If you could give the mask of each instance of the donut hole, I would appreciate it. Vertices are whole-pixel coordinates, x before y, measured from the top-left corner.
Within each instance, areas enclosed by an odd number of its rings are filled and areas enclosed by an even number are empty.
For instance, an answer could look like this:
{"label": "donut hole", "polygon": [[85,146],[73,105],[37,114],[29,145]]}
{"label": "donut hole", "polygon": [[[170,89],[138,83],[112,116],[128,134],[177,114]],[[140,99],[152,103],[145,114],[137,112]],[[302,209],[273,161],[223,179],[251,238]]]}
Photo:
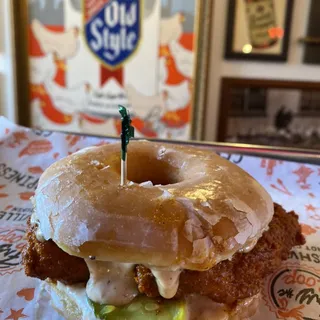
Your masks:
{"label": "donut hole", "polygon": [[136,183],[140,183],[150,181],[155,185],[163,185],[174,184],[182,181],[183,177],[181,176],[180,169],[170,163],[170,158],[163,159],[159,159],[151,157],[147,154],[139,154],[139,157],[132,157],[128,158],[127,165],[127,174],[128,180],[132,181]]}

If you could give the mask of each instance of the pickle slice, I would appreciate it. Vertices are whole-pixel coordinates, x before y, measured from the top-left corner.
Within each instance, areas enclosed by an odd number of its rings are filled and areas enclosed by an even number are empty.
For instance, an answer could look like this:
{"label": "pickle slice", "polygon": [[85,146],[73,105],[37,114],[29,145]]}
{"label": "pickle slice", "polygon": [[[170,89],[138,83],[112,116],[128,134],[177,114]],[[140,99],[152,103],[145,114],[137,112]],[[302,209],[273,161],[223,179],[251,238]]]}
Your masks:
{"label": "pickle slice", "polygon": [[185,303],[182,301],[170,301],[158,300],[140,296],[136,298],[129,304],[124,306],[118,307],[107,305],[101,305],[93,302],[89,300],[94,310],[95,316],[100,319],[105,320],[186,320],[186,312]]}

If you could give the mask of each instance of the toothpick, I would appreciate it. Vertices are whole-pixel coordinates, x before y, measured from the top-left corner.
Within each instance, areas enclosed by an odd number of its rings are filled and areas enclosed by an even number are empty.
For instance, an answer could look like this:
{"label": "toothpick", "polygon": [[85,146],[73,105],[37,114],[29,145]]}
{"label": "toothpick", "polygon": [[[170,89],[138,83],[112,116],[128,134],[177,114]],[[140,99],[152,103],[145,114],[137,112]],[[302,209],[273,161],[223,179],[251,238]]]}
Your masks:
{"label": "toothpick", "polygon": [[122,187],[125,183],[126,185],[127,175],[127,161],[122,159],[121,160],[121,179],[120,184]]}
{"label": "toothpick", "polygon": [[126,108],[120,105],[119,106],[119,112],[121,115],[122,124],[121,141],[121,176],[120,185],[125,185],[127,180],[127,145],[129,144],[130,138],[134,138],[134,128],[135,127],[131,126],[131,121],[130,114],[128,113]]}

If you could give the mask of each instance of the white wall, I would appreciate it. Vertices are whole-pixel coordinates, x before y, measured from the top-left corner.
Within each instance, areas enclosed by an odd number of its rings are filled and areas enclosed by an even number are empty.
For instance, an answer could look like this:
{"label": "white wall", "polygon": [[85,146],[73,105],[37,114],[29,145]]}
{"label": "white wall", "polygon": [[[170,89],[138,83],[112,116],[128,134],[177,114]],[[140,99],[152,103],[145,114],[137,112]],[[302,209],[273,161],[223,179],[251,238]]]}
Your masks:
{"label": "white wall", "polygon": [[215,0],[214,6],[210,58],[210,69],[208,90],[207,113],[207,122],[205,135],[205,139],[211,141],[216,139],[218,126],[218,114],[220,94],[220,81],[222,77],[261,78],[267,79],[288,80],[313,81],[320,81],[320,66],[314,65],[306,65],[302,63],[303,59],[303,45],[298,43],[298,39],[306,35],[306,31],[310,5],[310,0],[302,0],[296,1],[294,6],[290,40],[289,47],[288,63],[252,62],[224,60],[225,37],[228,0]]}
{"label": "white wall", "polygon": [[12,16],[12,0],[0,0],[0,70],[0,115],[4,115],[12,121],[15,122],[17,121],[16,99],[15,94],[15,67],[14,56]]}

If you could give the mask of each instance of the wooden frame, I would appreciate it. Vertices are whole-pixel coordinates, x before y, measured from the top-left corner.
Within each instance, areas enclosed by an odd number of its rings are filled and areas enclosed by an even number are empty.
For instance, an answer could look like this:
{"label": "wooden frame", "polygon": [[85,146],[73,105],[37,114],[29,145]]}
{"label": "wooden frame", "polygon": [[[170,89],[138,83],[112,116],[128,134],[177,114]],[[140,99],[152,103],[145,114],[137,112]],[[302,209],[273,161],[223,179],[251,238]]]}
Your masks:
{"label": "wooden frame", "polygon": [[28,16],[27,1],[13,1],[12,5],[13,11],[13,20],[14,36],[16,71],[16,96],[17,106],[18,124],[25,126],[30,126],[30,114],[29,103],[30,99],[29,90],[29,73],[28,50],[28,30],[26,26],[28,25]]}
{"label": "wooden frame", "polygon": [[225,59],[236,59],[258,61],[256,60],[271,61],[277,61],[279,62],[288,60],[287,59],[291,27],[291,25],[293,8],[294,4],[294,0],[286,0],[287,3],[286,8],[286,12],[284,20],[284,27],[285,31],[284,36],[282,40],[282,50],[279,54],[255,53],[250,53],[248,54],[240,52],[235,52],[233,49],[234,34],[235,24],[235,15],[237,3],[238,0],[229,0],[229,6],[227,20],[226,31]]}
{"label": "wooden frame", "polygon": [[320,90],[320,82],[289,81],[275,80],[250,79],[236,78],[223,78],[221,82],[220,97],[220,103],[218,119],[219,119],[218,134],[218,141],[222,142],[225,141],[227,130],[227,124],[229,113],[230,106],[231,102],[231,97],[230,92],[232,88],[245,88],[249,87],[253,88],[280,89],[287,89],[310,90]]}
{"label": "wooden frame", "polygon": [[[205,110],[207,91],[207,82],[209,58],[210,36],[213,2],[214,1],[198,0],[197,5],[197,11],[195,19],[195,28],[197,35],[197,39],[195,45],[196,51],[193,86],[194,88],[192,95],[191,134],[191,139],[202,140],[204,136],[204,126]],[[29,42],[28,35],[28,0],[13,1],[13,13],[16,55],[15,57],[16,65],[16,87],[18,107],[18,124],[25,126],[31,126],[31,121],[29,83],[30,74],[29,73],[29,63],[28,46]]]}
{"label": "wooden frame", "polygon": [[195,79],[192,104],[193,106],[191,137],[194,140],[204,140],[205,137],[206,111],[208,83],[209,66],[210,46],[212,18],[212,13],[214,2],[214,0],[210,1],[202,0],[199,2],[198,17],[199,21],[197,21],[198,28],[197,33],[197,53],[195,71]]}

